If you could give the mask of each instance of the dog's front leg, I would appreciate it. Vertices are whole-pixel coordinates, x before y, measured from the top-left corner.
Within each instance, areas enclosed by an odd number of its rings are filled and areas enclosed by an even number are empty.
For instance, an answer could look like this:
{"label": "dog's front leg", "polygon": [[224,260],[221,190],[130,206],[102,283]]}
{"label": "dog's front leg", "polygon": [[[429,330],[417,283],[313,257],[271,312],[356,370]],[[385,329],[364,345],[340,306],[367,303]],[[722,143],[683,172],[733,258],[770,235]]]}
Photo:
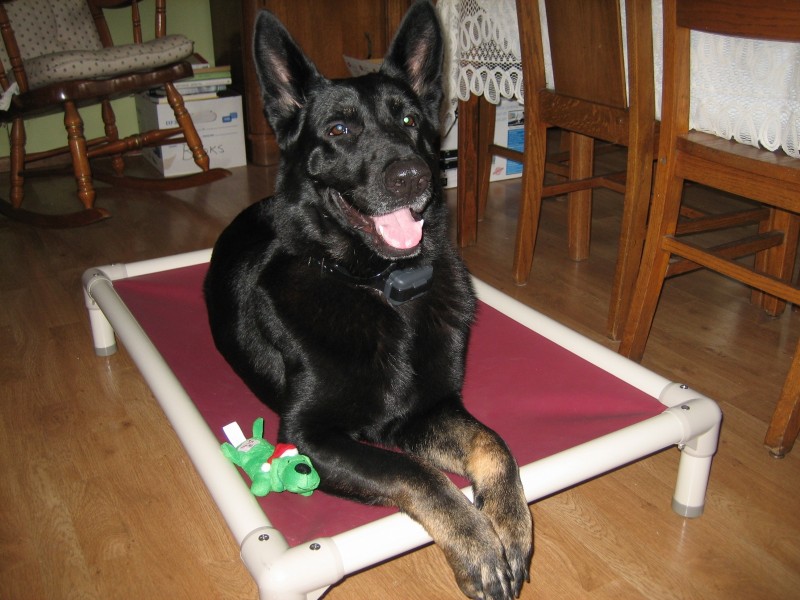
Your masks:
{"label": "dog's front leg", "polygon": [[504,553],[504,548],[486,512],[478,511],[460,491],[439,469],[415,457],[359,443],[346,436],[335,436],[328,433],[316,439],[293,440],[311,459],[321,477],[320,490],[368,503],[395,506],[420,523],[444,552],[464,593],[471,598],[487,600],[509,600],[514,593],[511,575]]}
{"label": "dog's front leg", "polygon": [[472,482],[474,494],[474,506],[489,517],[503,546],[512,574],[514,594],[518,596],[524,581],[529,580],[529,571],[533,548],[533,524],[520,479],[518,466],[503,440],[493,431],[475,419],[465,409],[446,407],[435,415],[430,415],[415,422],[412,430],[403,432],[401,439],[410,440],[407,450],[428,460],[443,469],[463,475]]}

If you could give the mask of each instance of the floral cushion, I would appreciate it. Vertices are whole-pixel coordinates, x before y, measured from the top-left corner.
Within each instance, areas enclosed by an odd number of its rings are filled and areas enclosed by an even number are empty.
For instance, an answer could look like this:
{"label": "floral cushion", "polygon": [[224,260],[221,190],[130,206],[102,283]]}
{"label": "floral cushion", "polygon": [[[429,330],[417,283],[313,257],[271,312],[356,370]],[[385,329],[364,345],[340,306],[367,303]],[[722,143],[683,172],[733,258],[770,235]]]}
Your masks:
{"label": "floral cushion", "polygon": [[[193,43],[183,35],[170,35],[140,44],[132,44],[103,48],[86,0],[19,0],[4,3],[22,58],[30,90],[58,81],[82,79],[106,78],[129,72],[145,71],[182,60],[193,53]],[[9,60],[4,46],[0,43],[0,59],[9,78],[13,79]]]}

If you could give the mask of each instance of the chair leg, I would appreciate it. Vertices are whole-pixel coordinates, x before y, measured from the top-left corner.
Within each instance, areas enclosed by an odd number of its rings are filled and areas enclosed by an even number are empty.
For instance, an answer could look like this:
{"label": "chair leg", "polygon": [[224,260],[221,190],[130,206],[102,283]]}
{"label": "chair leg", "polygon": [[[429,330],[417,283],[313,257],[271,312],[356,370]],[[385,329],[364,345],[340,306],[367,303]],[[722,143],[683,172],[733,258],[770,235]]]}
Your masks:
{"label": "chair leg", "polygon": [[[593,190],[590,188],[568,193],[568,246],[569,256],[572,260],[579,261],[587,259],[589,255],[590,234],[591,230],[592,196]],[[569,136],[570,157],[569,172],[569,178],[573,181],[591,177],[593,173],[594,145],[594,139],[572,132]]]}
{"label": "chair leg", "polygon": [[473,245],[477,240],[478,184],[477,170],[480,117],[479,100],[475,95],[471,95],[466,101],[459,102],[458,130],[458,146],[457,203],[457,245],[461,248]]}
{"label": "chair leg", "polygon": [[663,237],[675,234],[679,214],[684,180],[674,175],[674,159],[672,163],[659,168],[651,206],[645,244],[635,288],[626,320],[618,353],[637,361],[641,360],[651,327],[669,264],[670,253],[662,248]]}
{"label": "chair leg", "polygon": [[781,458],[791,450],[800,430],[800,342],[794,355],[787,378],[785,382],[778,402],[771,419],[764,443],[770,449],[770,453],[777,458]]}
{"label": "chair leg", "polygon": [[[760,231],[782,231],[784,236],[783,242],[779,245],[757,254],[755,266],[756,270],[769,274],[784,281],[790,281],[792,277],[797,254],[798,240],[800,236],[800,220],[795,214],[777,209],[771,209],[769,220],[766,227],[761,226]],[[751,299],[752,303],[760,305],[770,316],[778,316],[783,312],[786,303],[780,298],[758,291],[753,291]]]}
{"label": "chair leg", "polygon": [[204,171],[208,171],[210,163],[209,158],[202,145],[202,141],[185,106],[182,96],[178,93],[175,87],[172,83],[166,83],[165,86],[168,102],[173,110],[178,124],[181,128],[194,160],[197,165]]}
{"label": "chair leg", "polygon": [[67,133],[69,147],[72,158],[73,168],[77,184],[77,196],[87,210],[93,206],[95,198],[95,192],[92,182],[92,176],[87,154],[87,146],[84,134],[83,122],[77,109],[73,102],[69,101],[64,103],[64,122]]}
{"label": "chair leg", "polygon": [[[105,134],[109,141],[115,142],[119,139],[119,135],[114,111],[109,100],[105,98],[101,104],[101,114],[104,125]],[[111,164],[115,174],[122,177],[124,171],[124,160],[122,154],[116,154],[112,156]]]}
{"label": "chair leg", "polygon": [[526,125],[524,137],[524,161],[522,173],[521,193],[513,262],[513,278],[518,285],[525,285],[530,274],[538,230],[542,199],[542,192],[547,154],[546,140],[547,127],[530,117],[526,108]]}
{"label": "chair leg", "polygon": [[613,340],[619,339],[625,323],[639,268],[646,234],[653,175],[653,144],[651,139],[647,138],[642,146],[638,148],[629,147],[628,160],[622,219],[615,275],[611,293],[607,326],[607,334]]}
{"label": "chair leg", "polygon": [[494,141],[496,117],[496,106],[488,101],[485,97],[481,96],[479,100],[478,154],[477,164],[478,186],[478,213],[477,217],[479,222],[483,220],[488,200],[489,186],[491,173],[492,157],[489,147]]}
{"label": "chair leg", "polygon": [[24,196],[24,179],[26,135],[24,121],[21,117],[13,120],[11,131],[10,152],[10,201],[13,207],[18,208],[21,206]]}

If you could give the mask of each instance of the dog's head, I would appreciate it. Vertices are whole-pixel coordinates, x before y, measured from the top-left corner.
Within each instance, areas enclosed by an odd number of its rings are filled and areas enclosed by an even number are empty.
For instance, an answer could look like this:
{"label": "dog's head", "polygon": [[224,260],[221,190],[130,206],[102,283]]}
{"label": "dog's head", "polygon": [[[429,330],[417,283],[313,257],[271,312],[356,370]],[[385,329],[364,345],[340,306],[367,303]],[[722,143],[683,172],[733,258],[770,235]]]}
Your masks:
{"label": "dog's head", "polygon": [[380,258],[394,260],[418,255],[432,227],[425,223],[442,202],[438,188],[439,113],[442,98],[441,77],[443,46],[438,20],[429,1],[416,2],[405,17],[378,73],[342,80],[328,80],[321,75],[274,16],[265,11],[258,16],[254,41],[255,62],[262,90],[265,113],[275,133],[283,157],[276,191],[288,200],[296,229],[301,220],[304,235],[322,246],[327,253],[337,258],[353,253],[354,239]]}

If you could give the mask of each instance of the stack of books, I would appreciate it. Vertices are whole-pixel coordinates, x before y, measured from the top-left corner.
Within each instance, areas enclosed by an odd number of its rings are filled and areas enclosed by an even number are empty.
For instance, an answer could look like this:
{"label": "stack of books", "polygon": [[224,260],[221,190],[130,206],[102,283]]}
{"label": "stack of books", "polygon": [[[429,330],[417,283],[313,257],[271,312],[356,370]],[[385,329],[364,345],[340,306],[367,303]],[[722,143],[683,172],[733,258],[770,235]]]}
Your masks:
{"label": "stack of books", "polygon": [[[230,66],[213,66],[199,54],[195,53],[189,59],[193,69],[193,76],[175,82],[176,89],[183,97],[185,101],[204,100],[216,98],[221,92],[225,92],[232,81]],[[166,93],[163,86],[149,90],[148,97],[155,103],[167,103]]]}

